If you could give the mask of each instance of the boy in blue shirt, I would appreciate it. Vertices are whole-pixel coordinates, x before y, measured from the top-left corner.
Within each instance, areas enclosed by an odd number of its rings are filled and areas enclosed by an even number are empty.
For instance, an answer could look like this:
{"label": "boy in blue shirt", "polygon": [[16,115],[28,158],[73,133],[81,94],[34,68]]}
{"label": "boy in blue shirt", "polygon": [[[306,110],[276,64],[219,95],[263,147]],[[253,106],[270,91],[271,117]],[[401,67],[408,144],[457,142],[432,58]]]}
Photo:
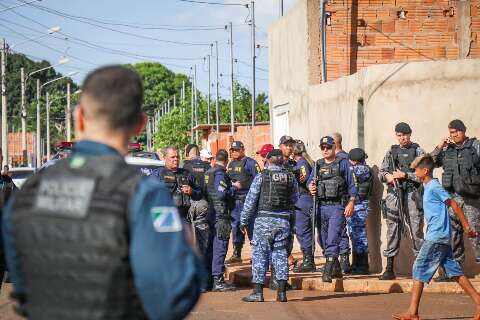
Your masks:
{"label": "boy in blue shirt", "polygon": [[451,244],[451,229],[450,220],[448,214],[448,207],[451,208],[460,221],[468,237],[473,238],[477,236],[476,232],[472,230],[461,208],[451,197],[451,196],[432,175],[435,165],[433,158],[429,155],[425,155],[417,158],[411,165],[415,170],[416,177],[424,184],[424,194],[423,198],[424,214],[427,225],[427,230],[424,243],[421,248],[413,266],[413,277],[414,281],[410,306],[407,312],[402,314],[394,314],[392,318],[402,320],[419,319],[418,310],[424,284],[430,282],[437,269],[441,266],[445,269],[447,277],[451,278],[460,285],[465,292],[470,296],[476,305],[476,311],[474,319],[480,320],[480,295],[474,288],[463,272],[459,263],[454,259]]}

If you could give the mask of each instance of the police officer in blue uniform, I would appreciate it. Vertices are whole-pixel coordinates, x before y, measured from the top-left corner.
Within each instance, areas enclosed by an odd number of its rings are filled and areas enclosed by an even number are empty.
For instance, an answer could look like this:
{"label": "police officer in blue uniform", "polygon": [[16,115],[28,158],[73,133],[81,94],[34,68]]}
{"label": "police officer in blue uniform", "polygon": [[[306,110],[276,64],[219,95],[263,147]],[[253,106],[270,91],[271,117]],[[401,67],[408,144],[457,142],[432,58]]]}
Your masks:
{"label": "police officer in blue uniform", "polygon": [[125,163],[124,157],[128,152],[128,138],[142,133],[147,117],[142,113],[143,89],[139,75],[132,70],[119,66],[110,66],[98,69],[86,77],[79,104],[75,110],[75,132],[80,141],[75,146],[71,158],[63,160],[31,177],[13,197],[5,209],[2,226],[9,269],[11,273],[15,297],[19,303],[17,311],[31,319],[179,319],[185,317],[194,306],[200,294],[200,285],[203,274],[200,260],[193,250],[193,242],[187,238],[181,219],[168,191],[158,179],[142,176],[138,171]]}
{"label": "police officer in blue uniform", "polygon": [[231,230],[231,212],[234,206],[235,202],[234,194],[236,189],[241,187],[239,182],[232,183],[226,172],[226,166],[228,162],[228,152],[225,150],[219,150],[216,155],[215,160],[215,165],[205,173],[205,181],[206,191],[210,212],[209,218],[212,230],[214,230],[213,237],[211,271],[213,279],[213,287],[212,291],[218,291],[222,292],[235,290],[235,286],[226,283],[224,279],[225,265],[225,258],[228,250],[228,246]]}
{"label": "police officer in blue uniform", "polygon": [[[227,173],[232,182],[240,182],[240,187],[235,194],[235,207],[232,213],[232,225],[233,243],[234,249],[232,257],[225,262],[230,263],[237,263],[241,262],[241,254],[243,246],[245,242],[245,236],[240,229],[240,214],[243,208],[246,196],[250,188],[250,186],[255,176],[260,172],[260,168],[257,162],[253,159],[245,155],[244,144],[240,141],[233,141],[230,147],[231,160],[229,164],[228,163]],[[247,229],[247,233],[250,240],[253,236],[253,221],[251,221]]]}
{"label": "police officer in blue uniform", "polygon": [[264,302],[263,286],[270,257],[275,268],[275,277],[278,282],[277,301],[284,302],[288,301],[286,295],[288,275],[288,255],[287,251],[288,241],[291,232],[290,217],[294,212],[294,205],[298,199],[298,187],[295,177],[283,167],[283,155],[280,150],[276,149],[269,153],[267,157],[269,164],[267,169],[263,170],[261,174],[255,177],[247,196],[241,215],[241,229],[245,229],[250,221],[254,217],[254,234],[251,242],[253,247],[252,258],[252,281],[254,288],[252,294],[242,299],[246,302]]}
{"label": "police officer in blue uniform", "polygon": [[294,171],[299,187],[299,198],[295,205],[295,228],[296,236],[303,254],[303,260],[301,264],[295,266],[293,271],[297,273],[311,272],[315,272],[316,270],[312,245],[312,238],[313,234],[312,229],[312,222],[311,218],[313,201],[307,186],[307,180],[311,173],[313,163],[307,153],[304,143],[297,139],[293,149],[294,159],[297,163],[294,167]]}
{"label": "police officer in blue uniform", "polygon": [[[340,248],[340,262],[341,268],[344,274],[351,274],[350,255],[351,251],[350,244],[350,240],[349,236],[347,232],[347,225],[343,230],[339,246]],[[339,132],[335,132],[331,135],[335,143],[335,152],[336,156],[340,159],[348,159],[349,155],[346,151],[343,150],[343,144],[342,146],[343,138]]]}
{"label": "police officer in blue uniform", "polygon": [[317,221],[321,221],[320,231],[326,263],[324,267],[322,279],[325,282],[332,282],[332,278],[341,278],[342,274],[338,258],[340,254],[340,248],[339,246],[343,230],[346,224],[346,218],[350,217],[353,213],[355,201],[357,193],[347,159],[341,159],[336,157],[335,152],[335,143],[333,138],[329,136],[325,136],[320,141],[320,147],[322,152],[323,158],[315,162],[317,175],[315,178],[313,170],[308,181],[309,189],[312,194],[318,197],[319,203],[318,211],[319,215]]}
{"label": "police officer in blue uniform", "polygon": [[368,244],[366,222],[369,211],[369,197],[371,193],[373,182],[373,173],[371,169],[365,162],[367,156],[362,148],[355,148],[349,151],[349,160],[354,181],[357,191],[357,195],[353,215],[347,219],[347,225],[352,244],[353,253],[352,268],[352,274],[359,275],[369,275],[368,251]]}

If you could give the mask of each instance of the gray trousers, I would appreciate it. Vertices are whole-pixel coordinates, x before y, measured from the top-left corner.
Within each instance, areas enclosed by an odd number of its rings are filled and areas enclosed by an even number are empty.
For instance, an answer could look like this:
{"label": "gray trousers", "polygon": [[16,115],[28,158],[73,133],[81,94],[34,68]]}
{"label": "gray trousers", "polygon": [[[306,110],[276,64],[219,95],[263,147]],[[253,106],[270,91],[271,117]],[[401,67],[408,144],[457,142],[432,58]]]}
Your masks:
{"label": "gray trousers", "polygon": [[[397,195],[394,193],[389,192],[384,200],[382,204],[383,211],[383,215],[386,220],[387,228],[387,247],[383,254],[386,257],[393,257],[397,256],[399,252],[402,235],[400,223],[401,223],[399,213]],[[403,202],[407,208],[404,208],[407,219],[410,223],[411,232],[407,229],[409,236],[413,237],[412,246],[414,255],[416,256],[422,245],[424,237],[423,229],[424,225],[424,213],[418,210],[415,203],[412,199],[412,193],[404,194],[405,198]]]}
{"label": "gray trousers", "polygon": [[[453,194],[453,198],[459,205],[462,209],[472,229],[480,234],[480,199],[473,199],[465,198],[457,194]],[[465,259],[464,232],[463,228],[459,220],[450,207],[449,213],[452,229],[452,245],[454,253],[454,257],[458,262],[463,263]],[[469,239],[472,243],[477,263],[480,263],[480,237]]]}

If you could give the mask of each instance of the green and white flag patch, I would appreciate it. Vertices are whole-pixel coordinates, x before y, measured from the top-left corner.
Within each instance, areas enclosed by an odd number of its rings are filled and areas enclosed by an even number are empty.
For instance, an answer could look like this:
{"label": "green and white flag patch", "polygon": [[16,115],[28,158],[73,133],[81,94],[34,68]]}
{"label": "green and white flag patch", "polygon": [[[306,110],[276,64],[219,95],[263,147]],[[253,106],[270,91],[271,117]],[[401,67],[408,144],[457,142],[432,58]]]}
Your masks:
{"label": "green and white flag patch", "polygon": [[164,233],[167,232],[177,232],[182,230],[182,223],[176,207],[172,206],[166,206],[162,207],[153,207],[151,210],[151,217],[152,215],[154,229],[158,232]]}

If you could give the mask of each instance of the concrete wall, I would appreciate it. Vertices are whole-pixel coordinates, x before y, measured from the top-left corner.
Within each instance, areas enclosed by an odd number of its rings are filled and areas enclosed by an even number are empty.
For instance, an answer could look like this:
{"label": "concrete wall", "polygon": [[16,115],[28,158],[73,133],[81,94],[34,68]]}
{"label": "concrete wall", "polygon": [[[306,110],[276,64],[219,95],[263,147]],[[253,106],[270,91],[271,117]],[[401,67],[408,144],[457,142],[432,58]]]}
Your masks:
{"label": "concrete wall", "polygon": [[[305,85],[308,75],[308,57],[304,57],[308,48],[308,36],[299,33],[293,38],[289,37],[292,30],[303,31],[307,28],[306,1],[300,1],[290,16],[285,17],[270,29],[270,99],[273,114],[277,108],[286,108],[289,116],[289,134],[305,141],[313,158],[318,158],[320,154],[318,143],[321,137],[334,131],[340,131],[344,137],[344,146],[346,150],[360,145],[365,148],[369,156],[368,163],[377,170],[387,149],[396,142],[393,130],[395,124],[401,121],[408,122],[413,129],[413,140],[419,143],[426,151],[431,151],[441,138],[448,134],[447,125],[451,119],[460,118],[467,124],[469,136],[480,136],[480,60],[465,60],[422,62],[371,66],[353,75],[322,84],[311,86]],[[376,181],[371,213],[368,223],[368,229],[371,252],[372,269],[380,272],[382,259],[381,252],[385,244],[386,227],[382,219],[378,205],[383,191],[382,183]],[[403,241],[400,259],[397,259],[399,271],[406,274],[410,272],[413,259],[408,241]],[[474,268],[471,251],[469,251],[466,268],[469,273],[480,273],[480,268]],[[286,54],[297,50],[296,56]],[[364,129],[364,142],[362,142],[362,125]],[[286,36],[288,41],[283,41],[282,35]],[[275,127],[275,117],[271,124]]]}

